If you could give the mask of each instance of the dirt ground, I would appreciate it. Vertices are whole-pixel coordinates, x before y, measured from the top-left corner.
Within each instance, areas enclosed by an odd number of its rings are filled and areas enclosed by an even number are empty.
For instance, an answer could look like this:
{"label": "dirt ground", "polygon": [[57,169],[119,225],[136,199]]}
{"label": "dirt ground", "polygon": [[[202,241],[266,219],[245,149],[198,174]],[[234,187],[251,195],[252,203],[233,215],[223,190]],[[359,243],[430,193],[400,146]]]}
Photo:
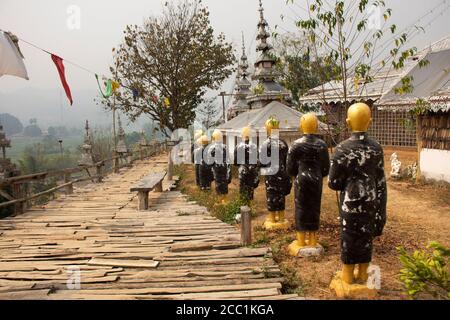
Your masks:
{"label": "dirt ground", "polygon": [[[389,158],[393,152],[397,152],[399,159],[404,166],[417,161],[417,149],[385,148],[386,170],[388,186],[387,222],[383,236],[374,241],[373,264],[381,267],[382,289],[378,294],[378,299],[406,299],[403,287],[399,279],[399,272],[401,265],[396,247],[402,246],[409,250],[423,248],[432,240],[437,241],[448,247],[450,243],[450,187],[446,185],[429,184],[404,181],[394,181],[389,178],[390,166]],[[324,299],[336,299],[335,295],[328,287],[335,272],[341,268],[340,255],[340,234],[336,193],[324,185],[322,201],[321,226],[319,233],[319,241],[325,249],[325,254],[319,258],[294,258],[287,255],[287,245],[295,239],[295,231],[293,225],[289,231],[271,232],[264,231],[261,227],[267,213],[263,180],[256,191],[252,207],[255,213],[254,224],[254,239],[255,245],[271,245],[275,260],[279,263],[286,281],[285,291],[291,293],[295,292],[303,296]],[[195,181],[192,166],[184,166],[181,185],[185,193],[196,193]],[[286,216],[293,224],[294,218],[294,205],[293,192],[286,198]],[[231,202],[237,195],[238,182],[234,177],[228,197]],[[214,196],[208,195],[209,203],[214,204]]]}

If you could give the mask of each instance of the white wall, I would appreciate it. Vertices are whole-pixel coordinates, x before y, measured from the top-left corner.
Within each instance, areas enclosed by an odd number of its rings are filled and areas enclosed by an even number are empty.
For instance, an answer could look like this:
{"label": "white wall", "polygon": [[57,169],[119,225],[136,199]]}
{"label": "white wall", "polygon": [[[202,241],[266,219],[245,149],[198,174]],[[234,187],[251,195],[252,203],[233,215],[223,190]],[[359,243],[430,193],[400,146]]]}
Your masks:
{"label": "white wall", "polygon": [[436,180],[450,182],[450,151],[433,149],[427,149],[425,148],[421,150],[420,157],[420,169],[423,177]]}

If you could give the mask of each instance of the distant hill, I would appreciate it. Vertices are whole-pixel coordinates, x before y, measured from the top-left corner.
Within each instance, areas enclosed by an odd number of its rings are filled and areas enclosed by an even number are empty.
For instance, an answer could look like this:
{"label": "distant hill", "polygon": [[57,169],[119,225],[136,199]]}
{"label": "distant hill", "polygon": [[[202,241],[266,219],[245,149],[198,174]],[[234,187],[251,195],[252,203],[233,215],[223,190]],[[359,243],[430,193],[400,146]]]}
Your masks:
{"label": "distant hill", "polygon": [[8,113],[4,113],[0,114],[0,124],[3,125],[4,131],[5,131],[7,136],[9,136],[20,133],[23,131],[23,126],[20,120],[16,117]]}
{"label": "distant hill", "polygon": [[[100,126],[103,127],[112,126],[112,114],[99,105],[94,101],[98,94],[97,89],[91,91],[85,90],[72,92],[74,98],[74,102],[73,106],[68,105],[65,95],[60,89],[51,90],[30,88],[26,90],[19,90],[12,92],[0,92],[0,112],[13,114],[24,123],[28,123],[30,118],[34,118],[38,119],[40,128],[47,128],[51,126],[64,126],[68,128],[84,128],[85,120],[89,120],[90,125],[92,128]],[[145,123],[149,121],[148,117],[144,117],[134,124],[129,123],[125,116],[122,116],[122,121],[126,131],[133,130],[140,131]]]}

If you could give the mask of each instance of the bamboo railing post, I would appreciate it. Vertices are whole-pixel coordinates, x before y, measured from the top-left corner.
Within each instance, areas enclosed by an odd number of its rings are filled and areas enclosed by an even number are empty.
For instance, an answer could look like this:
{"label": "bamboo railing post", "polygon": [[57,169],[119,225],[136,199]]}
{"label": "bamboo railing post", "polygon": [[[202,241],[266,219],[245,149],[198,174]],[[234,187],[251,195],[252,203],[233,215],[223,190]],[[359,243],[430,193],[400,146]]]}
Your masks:
{"label": "bamboo railing post", "polygon": [[251,213],[251,209],[247,206],[243,206],[240,208],[241,218],[241,242],[242,246],[247,246],[251,245],[252,241],[252,230]]}
{"label": "bamboo railing post", "polygon": [[144,149],[142,145],[141,144],[139,145],[140,159],[141,161],[144,160]]}
{"label": "bamboo railing post", "polygon": [[96,167],[97,183],[102,183],[103,181],[102,169],[103,165],[101,162],[99,165],[98,163]]}
{"label": "bamboo railing post", "polygon": [[[70,184],[65,187],[65,193],[66,195],[73,194],[73,184]],[[65,173],[64,176],[64,182],[67,183],[71,182],[71,173]]]}
{"label": "bamboo railing post", "polygon": [[[13,183],[11,187],[12,189],[12,197],[16,199],[18,199],[22,198],[21,189],[21,183]],[[23,213],[23,203],[21,202],[19,202],[14,204],[14,212],[15,214],[19,214]]]}
{"label": "bamboo railing post", "polygon": [[114,162],[114,173],[119,173],[119,166],[120,168],[119,158],[117,154],[118,153],[115,153]]}
{"label": "bamboo railing post", "polygon": [[169,181],[173,180],[173,174],[174,168],[172,156],[172,152],[171,148],[169,148],[168,155],[168,164],[167,177]]}
{"label": "bamboo railing post", "polygon": [[[23,184],[24,188],[24,197],[29,197],[31,195],[30,190],[30,183],[28,182],[26,182]],[[24,203],[25,207],[24,205],[25,210],[27,210],[32,207],[32,202],[29,200]]]}

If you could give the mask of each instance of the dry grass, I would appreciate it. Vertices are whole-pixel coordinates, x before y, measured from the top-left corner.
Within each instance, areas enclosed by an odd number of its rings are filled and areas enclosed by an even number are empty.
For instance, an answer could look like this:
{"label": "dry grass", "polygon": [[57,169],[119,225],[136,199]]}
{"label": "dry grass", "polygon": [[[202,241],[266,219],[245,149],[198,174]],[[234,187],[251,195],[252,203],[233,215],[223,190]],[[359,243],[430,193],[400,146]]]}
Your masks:
{"label": "dry grass", "polygon": [[[382,274],[382,289],[378,297],[382,299],[406,299],[402,285],[398,279],[399,271],[401,267],[396,247],[402,246],[409,250],[425,247],[433,239],[447,246],[450,246],[450,188],[447,186],[420,184],[392,181],[388,179],[388,219],[383,236],[375,241],[374,246],[373,264],[380,266]],[[254,224],[254,246],[271,246],[275,260],[278,262],[286,280],[284,291],[321,299],[335,299],[334,294],[327,288],[335,272],[341,268],[340,255],[340,234],[336,193],[324,185],[322,202],[321,225],[319,233],[319,242],[325,247],[325,254],[319,258],[292,258],[287,253],[287,246],[295,237],[295,231],[292,226],[290,230],[281,232],[265,232],[261,227],[266,215],[265,190],[262,182],[255,193],[255,199],[252,206],[255,213]],[[189,165],[181,168],[183,178],[181,184],[182,190],[196,198],[206,199],[202,204],[210,208],[214,208],[215,197],[214,192],[202,195],[195,186],[193,170]],[[385,150],[387,177],[390,170],[389,156],[396,150],[404,166],[416,162],[416,151],[412,149],[394,149],[390,148]],[[294,201],[292,192],[286,199],[286,215],[290,222],[294,220]],[[238,181],[233,179],[228,197],[231,202],[237,197]]]}

